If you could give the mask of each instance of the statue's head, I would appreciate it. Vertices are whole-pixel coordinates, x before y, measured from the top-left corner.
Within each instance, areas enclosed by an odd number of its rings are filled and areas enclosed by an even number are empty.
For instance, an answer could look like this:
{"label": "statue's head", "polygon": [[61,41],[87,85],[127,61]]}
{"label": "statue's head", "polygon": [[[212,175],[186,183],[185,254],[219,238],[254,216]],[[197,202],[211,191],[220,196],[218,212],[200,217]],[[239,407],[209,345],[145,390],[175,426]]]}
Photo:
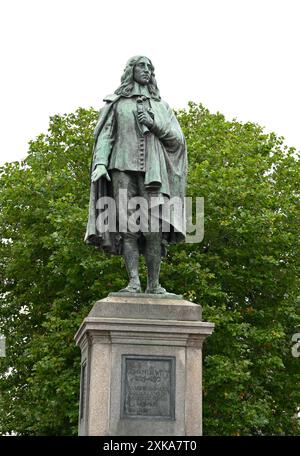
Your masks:
{"label": "statue's head", "polygon": [[127,63],[121,79],[121,85],[115,92],[116,94],[126,96],[130,96],[134,85],[134,81],[142,85],[147,85],[149,91],[151,95],[154,99],[160,100],[160,96],[155,77],[154,71],[154,67],[150,59],[144,56],[135,56],[130,58]]}

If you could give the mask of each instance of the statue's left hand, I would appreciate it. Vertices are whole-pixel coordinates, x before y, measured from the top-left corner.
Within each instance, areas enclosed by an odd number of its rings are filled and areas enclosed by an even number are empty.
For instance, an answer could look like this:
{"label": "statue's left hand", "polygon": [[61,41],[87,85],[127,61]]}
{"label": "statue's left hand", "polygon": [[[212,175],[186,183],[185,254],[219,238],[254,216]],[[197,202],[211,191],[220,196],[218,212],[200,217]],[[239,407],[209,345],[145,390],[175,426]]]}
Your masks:
{"label": "statue's left hand", "polygon": [[93,182],[95,182],[103,176],[109,181],[111,181],[111,179],[109,175],[105,166],[101,164],[98,164],[93,172],[92,171],[91,180]]}
{"label": "statue's left hand", "polygon": [[138,119],[140,123],[145,125],[150,129],[152,128],[154,121],[153,119],[148,112],[144,111],[145,112],[138,113]]}

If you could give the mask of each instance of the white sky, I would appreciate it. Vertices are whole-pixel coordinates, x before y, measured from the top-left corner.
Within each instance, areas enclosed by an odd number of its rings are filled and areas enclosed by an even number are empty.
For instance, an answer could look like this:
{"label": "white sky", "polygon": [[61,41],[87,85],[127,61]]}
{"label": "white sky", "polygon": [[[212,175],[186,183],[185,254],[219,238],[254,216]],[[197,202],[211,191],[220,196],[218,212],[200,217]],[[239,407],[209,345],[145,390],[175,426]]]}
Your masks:
{"label": "white sky", "polygon": [[28,141],[47,129],[50,114],[72,112],[78,107],[101,107],[103,97],[116,89],[128,58],[137,54],[147,55],[155,65],[158,84],[162,97],[173,107],[185,107],[188,101],[201,102],[212,112],[220,111],[229,119],[258,122],[268,130],[284,136],[288,145],[300,148],[299,112],[300,108],[299,42],[300,0],[52,0],[0,0],[1,69],[0,74],[0,163],[21,159],[26,155]]}

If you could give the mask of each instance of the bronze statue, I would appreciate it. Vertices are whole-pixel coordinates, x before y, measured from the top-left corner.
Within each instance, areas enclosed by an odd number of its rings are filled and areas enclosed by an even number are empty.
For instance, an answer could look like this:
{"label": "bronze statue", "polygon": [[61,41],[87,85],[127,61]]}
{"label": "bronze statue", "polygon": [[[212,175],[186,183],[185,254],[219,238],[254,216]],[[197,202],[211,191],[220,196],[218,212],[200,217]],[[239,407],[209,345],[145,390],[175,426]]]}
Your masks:
{"label": "bronze statue", "polygon": [[[185,239],[185,230],[182,224],[182,217],[172,211],[168,222],[164,223],[161,208],[176,196],[183,201],[185,193],[187,158],[185,139],[176,117],[166,102],[161,100],[154,73],[154,67],[150,59],[143,56],[135,56],[128,61],[121,80],[121,84],[114,94],[105,98],[106,105],[101,109],[99,119],[94,133],[95,137],[91,173],[91,187],[88,224],[85,241],[113,254],[123,254],[130,282],[122,291],[126,292],[141,293],[139,274],[139,255],[144,254],[148,272],[148,277],[146,293],[165,294],[166,290],[159,283],[161,257],[166,254],[166,246],[171,243],[175,243]],[[138,231],[120,230],[121,221],[133,215],[133,209],[128,206],[129,200],[137,196],[145,198],[151,208],[151,201],[156,201],[156,205],[160,206],[159,229],[154,231],[143,227]],[[106,230],[100,229],[96,219],[101,211],[98,201],[102,197],[113,197],[116,204],[117,214],[117,229],[111,225]],[[126,189],[127,200],[120,198],[120,191]]]}

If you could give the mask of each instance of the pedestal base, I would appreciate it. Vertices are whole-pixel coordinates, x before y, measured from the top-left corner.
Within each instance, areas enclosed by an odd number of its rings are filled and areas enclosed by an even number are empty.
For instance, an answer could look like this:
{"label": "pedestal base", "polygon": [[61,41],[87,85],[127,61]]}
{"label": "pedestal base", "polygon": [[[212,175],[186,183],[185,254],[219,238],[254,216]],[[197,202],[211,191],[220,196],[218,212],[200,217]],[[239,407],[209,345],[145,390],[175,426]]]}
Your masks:
{"label": "pedestal base", "polygon": [[201,321],[201,306],[184,300],[177,296],[113,293],[106,298],[96,303],[88,316],[83,322],[75,337],[82,353],[81,384],[79,420],[79,435],[144,436],[185,436],[202,434],[202,341],[213,332],[213,324]]}

